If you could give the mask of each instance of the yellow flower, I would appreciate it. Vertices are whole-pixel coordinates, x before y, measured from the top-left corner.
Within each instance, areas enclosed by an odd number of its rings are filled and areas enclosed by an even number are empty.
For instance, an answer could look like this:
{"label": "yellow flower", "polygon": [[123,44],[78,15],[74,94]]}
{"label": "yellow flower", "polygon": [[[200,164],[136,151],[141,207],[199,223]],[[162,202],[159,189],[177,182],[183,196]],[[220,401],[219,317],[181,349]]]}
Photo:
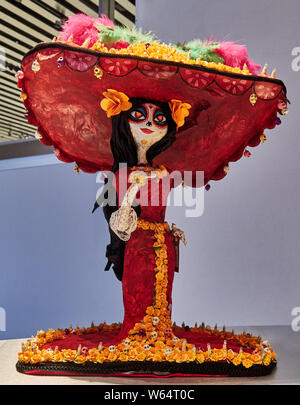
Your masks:
{"label": "yellow flower", "polygon": [[102,353],[98,355],[97,358],[97,362],[99,363],[103,363],[105,358],[104,359],[104,355]]}
{"label": "yellow flower", "polygon": [[271,363],[271,356],[270,355],[266,355],[263,362],[264,365],[267,366]]}
{"label": "yellow flower", "polygon": [[228,360],[232,361],[235,356],[235,353],[230,349],[229,351],[228,349],[227,356]]}
{"label": "yellow flower", "polygon": [[52,353],[50,353],[45,350],[43,350],[41,354],[42,354],[42,360],[46,362],[48,361],[52,361],[53,360],[53,356]]}
{"label": "yellow flower", "polygon": [[109,117],[117,115],[121,113],[121,111],[125,111],[129,110],[132,106],[132,102],[129,102],[129,97],[125,94],[116,90],[112,89],[108,89],[107,91],[103,92],[104,97],[101,101],[100,105],[103,110],[106,111],[108,119]]}
{"label": "yellow flower", "polygon": [[184,125],[184,121],[186,116],[190,115],[188,110],[192,107],[189,103],[185,103],[180,100],[174,99],[173,99],[169,102],[170,110],[171,108],[172,117],[174,121],[177,125],[177,129],[182,126]]}
{"label": "yellow flower", "polygon": [[162,361],[162,354],[158,352],[156,353],[155,353],[153,357],[153,361],[159,361],[157,362]]}
{"label": "yellow flower", "polygon": [[108,355],[108,359],[111,361],[116,361],[117,359],[117,354],[113,353],[111,353]]}
{"label": "yellow flower", "polygon": [[29,363],[31,358],[33,355],[33,353],[29,351],[26,351],[26,352],[22,354],[22,361],[26,363]]}
{"label": "yellow flower", "polygon": [[20,92],[20,97],[21,101],[23,101],[24,102],[27,98],[27,94],[23,92],[21,94]]}
{"label": "yellow flower", "polygon": [[64,358],[62,353],[60,352],[56,353],[53,355],[53,361],[55,362],[59,362],[63,360],[63,358]]}
{"label": "yellow flower", "polygon": [[210,360],[213,361],[219,361],[220,359],[220,357],[218,351],[213,351],[210,356]]}
{"label": "yellow flower", "polygon": [[49,331],[47,332],[46,333],[46,341],[48,342],[52,342],[54,339],[54,331]]}
{"label": "yellow flower", "polygon": [[203,353],[197,353],[196,355],[196,359],[199,363],[203,363],[205,361],[205,357]]}
{"label": "yellow flower", "polygon": [[146,312],[148,315],[154,315],[154,308],[152,306],[148,306],[150,307],[147,307]]}
{"label": "yellow flower", "polygon": [[79,354],[76,358],[75,362],[79,364],[81,364],[85,363],[87,359],[86,356],[80,355]]}
{"label": "yellow flower", "polygon": [[146,353],[142,352],[143,353],[139,353],[137,357],[137,360],[140,361],[144,361],[146,357]]}
{"label": "yellow flower", "polygon": [[88,353],[88,360],[93,362],[97,362],[97,358],[99,354],[98,350],[95,348],[91,349],[90,349]]}
{"label": "yellow flower", "polygon": [[75,358],[77,353],[75,352],[77,351],[69,349],[66,349],[62,350],[62,352],[63,356],[66,361],[74,361]]}
{"label": "yellow flower", "polygon": [[248,358],[247,358],[243,360],[242,363],[245,368],[248,368],[252,366],[253,364],[253,362]]}
{"label": "yellow flower", "polygon": [[121,353],[119,357],[119,360],[122,361],[128,361],[128,356],[126,354],[122,353]]}
{"label": "yellow flower", "polygon": [[41,356],[38,354],[33,354],[33,355],[30,360],[31,363],[33,364],[37,363],[41,361]]}
{"label": "yellow flower", "polygon": [[257,354],[252,354],[251,357],[252,362],[255,364],[260,364],[262,361],[261,355]]}
{"label": "yellow flower", "polygon": [[193,352],[193,351],[189,351],[187,352],[188,360],[189,361],[195,361],[196,357],[196,353]]}
{"label": "yellow flower", "polygon": [[162,281],[164,278],[163,273],[162,275],[159,271],[156,275],[156,279],[159,281]]}

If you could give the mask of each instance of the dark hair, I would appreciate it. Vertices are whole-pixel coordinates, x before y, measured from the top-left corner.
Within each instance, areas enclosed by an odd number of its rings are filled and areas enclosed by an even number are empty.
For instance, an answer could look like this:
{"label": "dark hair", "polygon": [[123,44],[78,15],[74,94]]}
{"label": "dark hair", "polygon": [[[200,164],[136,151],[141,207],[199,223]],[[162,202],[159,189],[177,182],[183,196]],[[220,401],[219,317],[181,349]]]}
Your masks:
{"label": "dark hair", "polygon": [[158,102],[141,98],[134,98],[129,100],[132,104],[132,108],[128,111],[122,112],[118,115],[112,117],[112,134],[110,143],[114,161],[112,169],[113,172],[117,171],[120,163],[125,163],[130,167],[137,165],[137,148],[131,132],[128,120],[129,114],[133,109],[146,103],[152,103],[160,107],[166,115],[168,126],[168,132],[162,139],[151,146],[146,153],[146,158],[149,164],[152,165],[153,158],[173,144],[176,138],[176,125],[172,118],[170,109],[168,103]]}
{"label": "dark hair", "polygon": [[[129,110],[112,117],[112,134],[110,143],[114,161],[111,172],[115,173],[119,168],[119,163],[125,163],[130,167],[138,165],[137,156],[137,148],[131,132],[128,120],[129,114],[133,109],[146,103],[151,103],[159,106],[166,115],[168,126],[168,132],[163,138],[151,146],[146,153],[146,159],[151,166],[154,157],[172,145],[176,138],[176,125],[172,118],[171,112],[168,103],[159,102],[140,98],[133,98],[129,100],[132,104],[132,108]],[[116,276],[121,282],[123,274],[123,267],[125,246],[126,242],[122,241],[109,227],[111,242],[107,247],[106,252],[106,256],[108,260],[105,270],[109,270],[112,264]],[[104,215],[108,223],[112,213],[118,209],[118,204],[114,206],[107,205],[103,206]],[[104,194],[104,199],[108,194],[108,189],[113,187],[110,181],[106,181],[106,191]],[[138,216],[141,214],[141,207],[135,204],[134,208]],[[110,192],[115,191],[110,189]]]}

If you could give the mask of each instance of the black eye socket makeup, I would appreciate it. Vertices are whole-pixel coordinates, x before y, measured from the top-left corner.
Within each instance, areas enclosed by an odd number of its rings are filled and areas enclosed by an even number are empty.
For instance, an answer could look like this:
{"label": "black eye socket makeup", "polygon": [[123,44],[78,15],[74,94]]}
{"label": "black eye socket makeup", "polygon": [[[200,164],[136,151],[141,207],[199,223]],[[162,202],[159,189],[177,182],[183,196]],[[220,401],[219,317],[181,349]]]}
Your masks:
{"label": "black eye socket makeup", "polygon": [[134,109],[129,113],[129,119],[132,121],[139,122],[144,121],[147,117],[147,112],[145,108],[143,107],[138,107]]}
{"label": "black eye socket makeup", "polygon": [[166,116],[164,112],[158,109],[158,110],[155,111],[153,119],[156,124],[162,126],[166,125],[167,121],[167,120]]}

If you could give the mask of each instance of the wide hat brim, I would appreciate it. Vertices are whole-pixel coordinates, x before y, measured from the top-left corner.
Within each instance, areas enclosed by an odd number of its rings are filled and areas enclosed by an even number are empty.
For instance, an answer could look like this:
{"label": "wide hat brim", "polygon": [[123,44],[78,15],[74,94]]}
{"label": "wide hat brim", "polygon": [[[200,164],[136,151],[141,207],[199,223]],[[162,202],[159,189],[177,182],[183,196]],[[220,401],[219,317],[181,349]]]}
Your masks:
{"label": "wide hat brim", "polygon": [[[26,55],[22,62],[24,77],[18,83],[25,95],[24,104],[28,111],[28,122],[38,127],[41,142],[47,145],[53,145],[56,156],[64,162],[75,162],[83,171],[90,172],[110,170],[113,162],[110,146],[111,128],[111,121],[100,106],[104,91],[111,88],[124,93],[129,97],[138,97],[165,102],[175,98],[192,105],[183,127],[179,128],[175,141],[171,147],[157,156],[152,164],[162,164],[170,170],[189,171],[204,171],[205,181],[222,179],[226,174],[227,163],[240,159],[246,147],[258,145],[264,130],[274,128],[278,110],[278,100],[286,100],[286,90],[282,81],[267,77],[238,74],[199,66],[132,56],[98,52],[86,48],[55,42],[39,44]],[[100,68],[103,73],[100,79],[95,76],[95,67]],[[249,100],[252,93],[257,101],[252,105]]]}

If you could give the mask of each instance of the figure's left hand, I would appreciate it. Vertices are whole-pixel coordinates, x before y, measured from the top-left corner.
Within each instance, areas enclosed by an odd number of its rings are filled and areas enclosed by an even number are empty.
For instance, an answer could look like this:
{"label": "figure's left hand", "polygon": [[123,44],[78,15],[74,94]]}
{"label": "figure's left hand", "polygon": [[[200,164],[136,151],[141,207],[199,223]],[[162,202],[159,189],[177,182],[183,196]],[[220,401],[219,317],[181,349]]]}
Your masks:
{"label": "figure's left hand", "polygon": [[181,229],[177,228],[176,228],[175,224],[172,224],[172,233],[173,237],[175,237],[181,240],[184,244],[185,246],[187,243],[184,232]]}

